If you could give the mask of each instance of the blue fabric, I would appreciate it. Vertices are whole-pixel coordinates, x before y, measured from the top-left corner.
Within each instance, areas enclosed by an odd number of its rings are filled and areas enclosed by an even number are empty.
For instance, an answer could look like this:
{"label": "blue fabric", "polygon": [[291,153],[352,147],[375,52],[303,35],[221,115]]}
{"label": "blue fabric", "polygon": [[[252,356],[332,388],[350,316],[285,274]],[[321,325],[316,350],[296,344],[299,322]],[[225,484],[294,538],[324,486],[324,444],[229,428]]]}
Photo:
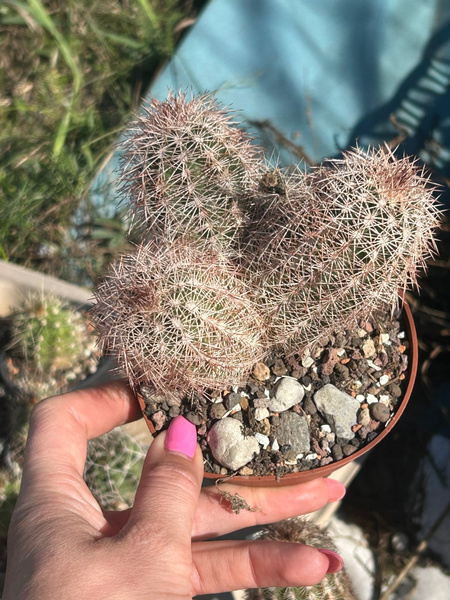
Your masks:
{"label": "blue fabric", "polygon": [[[431,0],[237,0],[211,0],[149,92],[159,99],[164,99],[169,89],[190,88],[195,92],[213,91],[223,103],[241,111],[243,118],[253,121],[267,121],[289,141],[300,146],[314,162],[338,154],[339,149],[354,145],[357,140],[364,145],[394,138],[398,132],[390,121],[390,114],[395,113],[399,124],[408,129],[409,137],[402,146],[409,153],[417,153],[450,176],[449,82],[450,78],[450,4]],[[97,180],[96,187],[109,181],[117,161],[117,155]],[[270,152],[278,149],[271,131],[263,130],[262,139]],[[285,150],[281,151],[282,163],[292,159]]]}

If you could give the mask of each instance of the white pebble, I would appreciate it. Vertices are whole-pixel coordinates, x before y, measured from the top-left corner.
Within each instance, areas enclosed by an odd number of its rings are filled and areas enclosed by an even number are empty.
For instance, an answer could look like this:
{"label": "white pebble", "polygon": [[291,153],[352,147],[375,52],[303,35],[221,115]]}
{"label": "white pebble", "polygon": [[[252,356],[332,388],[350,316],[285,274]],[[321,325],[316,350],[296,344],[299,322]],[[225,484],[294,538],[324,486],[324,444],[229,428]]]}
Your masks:
{"label": "white pebble", "polygon": [[279,444],[276,438],[272,444],[272,450],[274,451],[278,451],[279,449]]}
{"label": "white pebble", "polygon": [[296,458],[297,459],[301,459],[305,456],[303,455],[305,454],[301,453],[297,455]]}
{"label": "white pebble", "polygon": [[254,409],[254,416],[256,421],[261,421],[266,418],[268,418],[270,414],[268,409],[266,408],[258,408]]}
{"label": "white pebble", "polygon": [[317,370],[318,372],[317,366],[314,366],[312,369],[313,372],[316,373],[317,373]]}
{"label": "white pebble", "polygon": [[317,454],[315,453],[312,453],[308,454],[305,458],[305,460],[315,460],[317,458]]}
{"label": "white pebble", "polygon": [[341,357],[342,356],[344,355],[346,351],[345,352],[345,348],[339,348],[337,351],[337,356]]}
{"label": "white pebble", "polygon": [[387,406],[389,406],[390,402],[390,398],[389,395],[380,395],[379,400],[379,402],[384,404]]}
{"label": "white pebble", "polygon": [[381,333],[380,336],[380,340],[382,344],[387,344],[390,340],[389,334],[387,333]]}
{"label": "white pebble", "polygon": [[358,334],[359,337],[362,338],[366,337],[368,334],[368,332],[364,329],[359,329]]}
{"label": "white pebble", "polygon": [[362,386],[362,382],[358,380],[354,381],[353,387],[357,389],[358,389]]}
{"label": "white pebble", "polygon": [[263,446],[263,447],[265,450],[268,446],[270,442],[270,441],[269,437],[265,435],[258,432],[254,434],[255,439],[257,440],[259,444]]}
{"label": "white pebble", "polygon": [[321,426],[321,430],[327,433],[331,433],[331,427],[328,425],[326,424]]}
{"label": "white pebble", "polygon": [[304,368],[308,368],[312,366],[314,363],[314,359],[311,357],[305,357],[301,362],[301,363]]}
{"label": "white pebble", "polygon": [[377,371],[380,371],[381,369],[382,368],[376,365],[375,365],[373,361],[368,359],[367,362],[368,365],[372,368]]}
{"label": "white pebble", "polygon": [[370,394],[368,394],[366,400],[367,398],[367,402],[370,404],[378,402],[378,400],[374,395]]}
{"label": "white pebble", "polygon": [[400,339],[404,339],[406,337],[406,333],[403,331],[399,332],[399,333],[397,337]]}
{"label": "white pebble", "polygon": [[265,387],[264,392],[265,396],[268,398],[270,398],[270,393],[268,389],[266,388]]}
{"label": "white pebble", "polygon": [[356,400],[357,400],[361,403],[365,400],[365,396],[361,394],[357,394],[359,395],[356,395]]}
{"label": "white pebble", "polygon": [[312,389],[312,385],[311,382],[308,386],[304,386],[303,384],[303,388],[307,391],[310,391]]}
{"label": "white pebble", "polygon": [[389,380],[389,376],[388,375],[384,375],[380,377],[379,382],[382,386],[383,385],[387,384]]}

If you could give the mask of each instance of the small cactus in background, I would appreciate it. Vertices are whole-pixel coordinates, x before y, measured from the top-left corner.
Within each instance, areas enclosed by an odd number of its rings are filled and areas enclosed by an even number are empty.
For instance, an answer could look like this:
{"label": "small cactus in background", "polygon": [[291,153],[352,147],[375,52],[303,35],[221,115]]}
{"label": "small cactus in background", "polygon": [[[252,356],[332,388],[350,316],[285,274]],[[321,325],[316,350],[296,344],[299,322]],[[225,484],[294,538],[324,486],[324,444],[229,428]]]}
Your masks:
{"label": "small cactus in background", "polygon": [[[349,577],[344,568],[337,573],[326,575],[322,581],[317,585],[305,587],[250,589],[246,591],[245,600],[356,600]],[[318,548],[326,548],[336,552],[337,550],[331,537],[326,531],[312,522],[299,518],[295,518],[273,524],[261,532],[257,538],[306,544]]]}
{"label": "small cactus in background", "polygon": [[22,304],[12,318],[13,348],[24,360],[25,368],[24,377],[27,384],[33,393],[40,396],[49,395],[63,391],[67,383],[96,368],[95,347],[95,340],[88,330],[86,321],[82,313],[65,304],[56,296],[37,293],[30,296]]}
{"label": "small cactus in background", "polygon": [[121,510],[132,506],[138,483],[139,482],[146,453],[146,449],[139,444],[133,437],[119,430],[115,430],[89,442],[88,446],[86,463],[84,473],[84,478],[90,490],[104,510]]}
{"label": "small cactus in background", "polygon": [[93,322],[99,333],[99,343],[102,350],[114,357],[134,388],[141,384],[153,384],[160,393],[171,395],[196,391],[221,390],[226,384],[243,382],[254,364],[264,355],[263,339],[264,327],[247,287],[238,276],[235,268],[218,255],[199,251],[195,246],[183,244],[164,247],[149,243],[124,256],[114,263],[107,278],[96,288],[95,295],[97,302],[92,313]]}
{"label": "small cactus in background", "polygon": [[272,343],[298,347],[313,346],[321,336],[352,325],[376,311],[396,304],[399,291],[417,283],[417,273],[435,249],[433,231],[438,226],[437,209],[433,196],[433,188],[417,165],[408,158],[396,159],[388,147],[366,151],[359,149],[344,153],[342,159],[331,161],[307,174],[295,172],[286,176],[280,192],[273,192],[269,207],[251,227],[247,253],[257,257],[250,266],[255,284],[262,290],[262,300],[271,324],[269,335]]}
{"label": "small cactus in background", "polygon": [[119,184],[124,200],[128,203],[132,220],[141,232],[144,239],[161,238],[167,243],[184,236],[193,239],[206,248],[214,245],[216,251],[231,250],[245,217],[247,191],[255,170],[259,168],[258,151],[245,133],[236,126],[231,117],[211,96],[203,95],[187,99],[185,94],[180,92],[176,97],[172,95],[163,103],[153,99],[137,122],[131,125],[128,137],[122,146],[123,154]]}

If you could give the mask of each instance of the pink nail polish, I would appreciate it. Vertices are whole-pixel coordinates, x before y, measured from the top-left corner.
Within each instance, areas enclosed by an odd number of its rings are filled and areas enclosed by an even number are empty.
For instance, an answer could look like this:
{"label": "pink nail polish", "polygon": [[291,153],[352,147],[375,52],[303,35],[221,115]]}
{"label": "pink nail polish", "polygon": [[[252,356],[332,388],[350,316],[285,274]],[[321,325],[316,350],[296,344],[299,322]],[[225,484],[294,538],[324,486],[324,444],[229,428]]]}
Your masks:
{"label": "pink nail polish", "polygon": [[332,551],[325,549],[317,549],[322,553],[326,555],[329,561],[329,565],[327,573],[335,573],[339,571],[343,568],[344,564],[342,557],[338,554]]}
{"label": "pink nail polish", "polygon": [[327,478],[326,481],[328,485],[329,495],[328,502],[334,502],[342,499],[346,493],[346,489],[344,485],[340,482],[336,480],[331,478]]}
{"label": "pink nail polish", "polygon": [[179,453],[191,459],[195,455],[197,443],[197,439],[196,426],[182,416],[178,416],[172,420],[167,431],[165,442],[166,449],[170,452],[174,452]]}

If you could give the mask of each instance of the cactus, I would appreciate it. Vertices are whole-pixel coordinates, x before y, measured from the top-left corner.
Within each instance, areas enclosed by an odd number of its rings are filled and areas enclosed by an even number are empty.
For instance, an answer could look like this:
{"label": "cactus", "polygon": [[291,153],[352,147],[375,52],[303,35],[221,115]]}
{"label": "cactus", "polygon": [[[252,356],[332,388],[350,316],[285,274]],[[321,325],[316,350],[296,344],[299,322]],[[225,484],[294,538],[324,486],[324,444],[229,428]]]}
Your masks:
{"label": "cactus", "polygon": [[[317,585],[305,587],[250,589],[246,591],[245,600],[356,600],[349,577],[344,568],[337,573],[326,575],[322,581]],[[310,521],[299,518],[294,518],[271,525],[260,533],[257,538],[306,544],[318,548],[326,548],[336,552],[337,550],[331,537],[326,531]]]}
{"label": "cactus", "polygon": [[139,482],[146,453],[144,448],[131,436],[119,430],[115,430],[89,442],[84,473],[84,478],[91,492],[104,510],[120,510],[132,506],[138,483]]}
{"label": "cactus", "polygon": [[144,239],[159,238],[167,242],[183,237],[189,237],[205,248],[214,246],[216,251],[231,250],[245,218],[247,189],[259,164],[257,147],[251,144],[249,138],[232,122],[231,117],[211,96],[203,95],[187,100],[186,94],[179,92],[177,96],[171,95],[163,103],[153,99],[137,122],[131,125],[128,137],[123,144],[123,157],[121,163],[121,174],[118,181],[123,198],[128,203],[133,222],[137,225]]}
{"label": "cactus", "polygon": [[25,361],[24,375],[27,385],[33,393],[41,396],[54,394],[64,390],[64,386],[70,381],[96,367],[95,350],[95,341],[88,330],[84,316],[78,311],[66,305],[57,296],[35,293],[26,298],[12,319],[13,347]]}
{"label": "cactus", "polygon": [[255,362],[262,358],[264,350],[263,343],[264,327],[246,286],[239,278],[235,268],[218,255],[199,251],[195,246],[184,243],[166,247],[151,242],[139,246],[135,252],[124,256],[113,264],[109,274],[95,292],[97,302],[92,313],[93,322],[99,334],[99,342],[102,350],[115,357],[135,389],[140,383],[153,384],[160,393],[171,395],[196,391],[221,390],[226,384],[243,382]]}
{"label": "cactus", "polygon": [[397,159],[386,147],[365,152],[357,148],[307,174],[297,171],[286,176],[280,191],[269,194],[263,191],[263,202],[269,207],[252,223],[248,237],[248,247],[242,254],[258,257],[248,267],[253,274],[253,284],[262,290],[261,299],[271,323],[269,338],[273,344],[296,347],[313,346],[324,335],[347,327],[383,308],[396,306],[399,291],[417,283],[417,273],[435,249],[433,231],[438,224],[437,209],[433,196],[434,190],[421,170],[409,158]]}

